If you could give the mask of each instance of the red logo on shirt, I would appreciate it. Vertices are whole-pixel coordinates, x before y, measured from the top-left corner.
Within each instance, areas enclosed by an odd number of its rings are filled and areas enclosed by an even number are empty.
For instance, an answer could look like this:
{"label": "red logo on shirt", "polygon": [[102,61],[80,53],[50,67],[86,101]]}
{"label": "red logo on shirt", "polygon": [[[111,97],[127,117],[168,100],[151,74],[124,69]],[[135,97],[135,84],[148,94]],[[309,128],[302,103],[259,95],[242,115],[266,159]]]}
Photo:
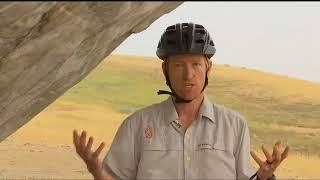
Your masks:
{"label": "red logo on shirt", "polygon": [[145,129],[145,137],[148,138],[152,138],[154,134],[154,128],[149,127]]}

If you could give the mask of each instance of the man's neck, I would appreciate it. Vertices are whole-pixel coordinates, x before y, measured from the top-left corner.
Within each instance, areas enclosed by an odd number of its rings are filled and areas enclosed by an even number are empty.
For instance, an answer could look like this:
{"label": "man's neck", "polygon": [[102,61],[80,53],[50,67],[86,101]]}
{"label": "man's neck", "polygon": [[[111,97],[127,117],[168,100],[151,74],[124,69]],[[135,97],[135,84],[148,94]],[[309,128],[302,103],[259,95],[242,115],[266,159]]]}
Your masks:
{"label": "man's neck", "polygon": [[180,120],[183,126],[184,124],[186,129],[194,120],[195,120],[197,116],[203,100],[204,99],[204,95],[202,92],[202,94],[191,102],[189,103],[175,103],[174,101],[174,105],[178,114]]}

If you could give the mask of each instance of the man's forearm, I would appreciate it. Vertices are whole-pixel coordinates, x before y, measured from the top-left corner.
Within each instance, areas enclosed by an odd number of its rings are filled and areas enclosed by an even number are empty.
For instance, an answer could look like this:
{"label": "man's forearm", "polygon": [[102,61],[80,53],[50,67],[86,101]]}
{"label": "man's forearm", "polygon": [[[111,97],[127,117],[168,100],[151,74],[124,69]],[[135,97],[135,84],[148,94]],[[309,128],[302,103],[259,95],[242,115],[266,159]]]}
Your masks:
{"label": "man's forearm", "polygon": [[107,171],[104,170],[100,173],[92,175],[94,176],[94,180],[115,180],[115,179],[112,175],[107,172]]}
{"label": "man's forearm", "polygon": [[[262,179],[258,176],[257,171],[255,174],[251,176],[249,180],[264,180]],[[276,178],[274,174],[272,174],[274,175],[266,180],[276,180]]]}

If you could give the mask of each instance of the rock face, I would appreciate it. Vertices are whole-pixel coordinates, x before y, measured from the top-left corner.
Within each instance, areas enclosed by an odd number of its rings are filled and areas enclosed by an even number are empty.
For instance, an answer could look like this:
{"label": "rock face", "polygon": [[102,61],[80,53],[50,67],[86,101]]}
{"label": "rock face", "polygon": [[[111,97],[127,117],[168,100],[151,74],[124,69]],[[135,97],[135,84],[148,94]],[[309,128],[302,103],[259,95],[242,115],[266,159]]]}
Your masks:
{"label": "rock face", "polygon": [[46,107],[83,79],[89,73],[123,41],[133,33],[138,33],[144,30],[158,18],[179,6],[183,2],[140,2],[135,2],[0,2],[0,142],[20,128]]}

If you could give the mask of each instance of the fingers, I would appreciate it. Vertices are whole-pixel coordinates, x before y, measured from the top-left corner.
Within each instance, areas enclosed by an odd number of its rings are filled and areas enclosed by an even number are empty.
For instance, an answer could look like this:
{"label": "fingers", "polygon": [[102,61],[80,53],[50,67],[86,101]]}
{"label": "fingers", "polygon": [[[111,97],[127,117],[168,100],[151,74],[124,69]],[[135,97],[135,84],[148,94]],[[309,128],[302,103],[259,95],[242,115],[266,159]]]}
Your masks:
{"label": "fingers", "polygon": [[279,141],[275,144],[275,161],[278,163],[280,163],[281,159],[281,140],[277,140]]}
{"label": "fingers", "polygon": [[77,130],[74,130],[73,133],[73,142],[75,146],[77,154],[81,156],[81,152],[79,143],[80,139],[79,141],[79,136]]}
{"label": "fingers", "polygon": [[[284,151],[285,152],[281,153],[282,145],[282,144],[281,140],[278,140],[275,144],[273,148],[273,152],[271,156],[269,152],[263,144],[262,149],[267,159],[267,164],[260,159],[255,153],[254,151],[250,151],[250,153],[253,158],[259,165],[262,168],[272,169],[274,171],[285,158],[287,158],[289,151],[289,147],[287,146]],[[273,163],[268,163],[268,162],[272,162]]]}
{"label": "fingers", "polygon": [[73,134],[73,142],[76,147],[79,145],[79,136],[76,129],[74,129]]}
{"label": "fingers", "polygon": [[93,142],[93,138],[94,137],[90,136],[88,143],[86,147],[86,152],[89,153],[91,149]]}
{"label": "fingers", "polygon": [[83,151],[85,149],[86,139],[86,131],[84,131],[81,133],[80,142],[80,147]]}
{"label": "fingers", "polygon": [[81,135],[79,137],[77,130],[74,130],[73,133],[73,141],[75,145],[76,149],[77,152],[82,159],[87,163],[88,163],[99,157],[99,156],[105,145],[105,144],[103,141],[97,149],[93,154],[91,150],[93,143],[94,139],[91,135],[90,137],[87,144],[86,143],[86,138],[87,134],[86,131],[82,131]]}
{"label": "fingers", "polygon": [[272,156],[273,160],[276,161],[276,158],[277,154],[276,156],[277,151],[277,147],[279,143],[279,140],[278,140],[273,147],[273,151]]}
{"label": "fingers", "polygon": [[254,151],[250,151],[250,153],[253,159],[257,162],[260,167],[262,167],[264,163],[255,153]]}
{"label": "fingers", "polygon": [[264,145],[262,145],[262,149],[266,157],[268,162],[272,162],[273,160],[272,156],[271,155],[267,149],[266,149]]}
{"label": "fingers", "polygon": [[284,151],[281,156],[281,162],[286,158],[287,158],[289,151],[290,147],[289,149],[289,145],[288,147],[287,145]]}
{"label": "fingers", "polygon": [[287,158],[289,151],[289,146],[286,146],[285,150],[281,153],[282,145],[282,144],[281,140],[278,140],[274,147],[274,151],[273,155],[275,159],[274,163],[272,163],[271,168],[275,169],[285,158]]}
{"label": "fingers", "polygon": [[86,132],[84,131],[83,130],[80,137],[77,131],[78,130],[74,130],[73,133],[73,141],[76,148],[76,152],[78,153],[81,158],[84,158],[85,145],[86,141]]}
{"label": "fingers", "polygon": [[105,144],[103,141],[98,148],[93,154],[93,158],[95,158],[99,157],[100,154],[105,145]]}

